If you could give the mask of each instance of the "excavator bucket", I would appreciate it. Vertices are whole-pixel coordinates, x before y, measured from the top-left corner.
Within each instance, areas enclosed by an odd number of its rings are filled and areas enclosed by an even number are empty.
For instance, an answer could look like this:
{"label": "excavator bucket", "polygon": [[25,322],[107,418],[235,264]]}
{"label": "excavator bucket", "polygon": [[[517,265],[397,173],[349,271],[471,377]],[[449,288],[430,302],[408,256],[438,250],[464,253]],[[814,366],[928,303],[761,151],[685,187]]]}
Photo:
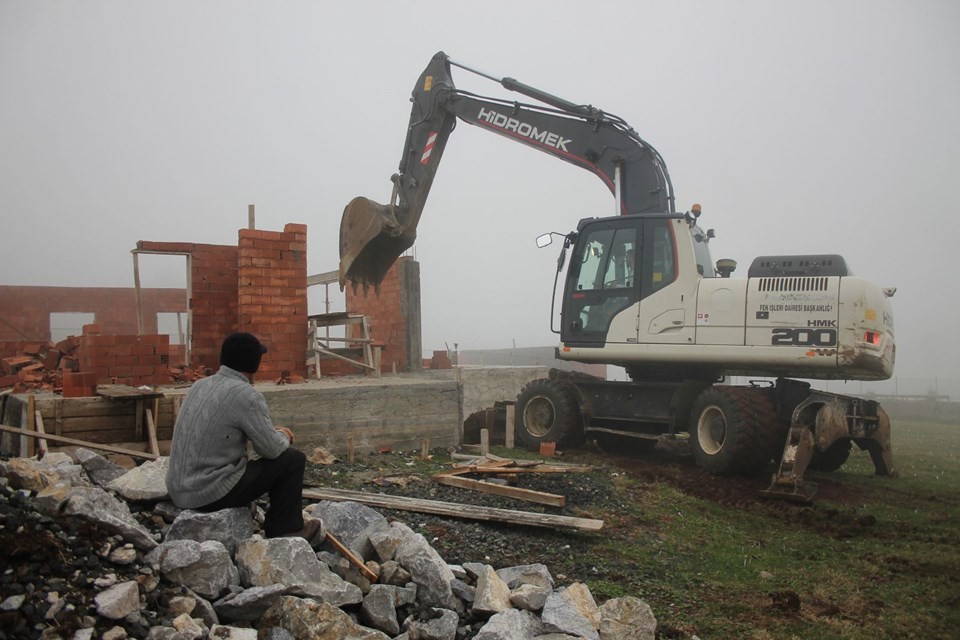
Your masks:
{"label": "excavator bucket", "polygon": [[361,285],[365,291],[371,286],[378,289],[386,273],[398,257],[412,245],[415,239],[415,229],[406,234],[398,222],[394,205],[383,205],[363,197],[355,197],[345,208],[341,220],[339,244],[340,251],[339,282],[342,291],[349,279],[355,291]]}

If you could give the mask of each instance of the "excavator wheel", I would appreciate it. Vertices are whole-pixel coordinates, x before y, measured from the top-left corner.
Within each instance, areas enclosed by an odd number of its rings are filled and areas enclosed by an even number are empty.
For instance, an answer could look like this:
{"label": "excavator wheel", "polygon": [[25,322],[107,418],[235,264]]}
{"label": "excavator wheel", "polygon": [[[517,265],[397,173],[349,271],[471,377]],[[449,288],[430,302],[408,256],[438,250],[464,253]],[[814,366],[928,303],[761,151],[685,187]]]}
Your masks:
{"label": "excavator wheel", "polygon": [[691,448],[697,465],[711,473],[720,475],[757,473],[767,467],[775,433],[776,415],[772,404],[762,390],[742,387],[714,386],[702,391],[694,403],[690,420],[690,436]]}
{"label": "excavator wheel", "polygon": [[581,445],[584,437],[579,409],[574,393],[563,385],[548,379],[536,379],[525,385],[518,395],[515,414],[516,418],[516,436],[523,445],[537,451],[543,442],[555,442],[559,448]]}
{"label": "excavator wheel", "polygon": [[814,450],[807,469],[824,472],[829,472],[836,471],[844,465],[849,457],[853,442],[849,439],[841,439],[834,442],[826,451]]}

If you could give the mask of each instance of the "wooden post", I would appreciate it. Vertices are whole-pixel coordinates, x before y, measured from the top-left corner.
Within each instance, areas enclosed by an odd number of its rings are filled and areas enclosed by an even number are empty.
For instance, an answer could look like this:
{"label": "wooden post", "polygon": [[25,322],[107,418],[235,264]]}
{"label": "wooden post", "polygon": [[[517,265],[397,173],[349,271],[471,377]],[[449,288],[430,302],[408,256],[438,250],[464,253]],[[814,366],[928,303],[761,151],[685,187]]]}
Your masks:
{"label": "wooden post", "polygon": [[134,250],[133,255],[134,281],[135,286],[136,306],[137,317],[138,335],[144,335],[144,329],[142,298],[139,265],[139,254]]}
{"label": "wooden post", "polygon": [[[27,431],[36,431],[36,407],[34,394],[28,394],[27,413]],[[27,439],[26,446],[26,457],[32,457],[35,452],[35,444],[33,439]],[[25,448],[21,445],[21,451]]]}
{"label": "wooden post", "polygon": [[255,225],[255,204],[248,204],[248,228],[252,230],[256,228]]}
{"label": "wooden post", "polygon": [[349,436],[347,441],[348,455],[348,463],[352,465],[354,462],[354,443],[353,436]]}
{"label": "wooden post", "polygon": [[422,445],[421,459],[425,461],[429,459],[430,442],[429,438],[424,438]]}
{"label": "wooden post", "polygon": [[[39,410],[35,410],[36,430],[38,434],[45,435],[45,430],[41,413]],[[38,453],[41,459],[48,449],[47,440],[41,437],[38,441],[39,452]]]}
{"label": "wooden post", "polygon": [[481,455],[487,455],[489,452],[489,430],[484,428],[480,430],[480,437],[481,441],[480,446],[480,451]]}
{"label": "wooden post", "polygon": [[149,453],[159,456],[159,451],[155,425],[152,411],[147,408],[145,414],[148,438]]}
{"label": "wooden post", "polygon": [[515,429],[515,405],[510,405],[506,406],[505,443],[506,448],[510,449],[514,449]]}

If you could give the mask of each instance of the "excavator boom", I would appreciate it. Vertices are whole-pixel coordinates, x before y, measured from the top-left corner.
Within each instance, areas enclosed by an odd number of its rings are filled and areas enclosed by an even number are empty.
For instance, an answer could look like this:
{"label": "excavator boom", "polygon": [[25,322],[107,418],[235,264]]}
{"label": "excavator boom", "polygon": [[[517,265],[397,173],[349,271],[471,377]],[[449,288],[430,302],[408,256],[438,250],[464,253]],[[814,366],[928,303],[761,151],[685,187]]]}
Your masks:
{"label": "excavator boom", "polygon": [[[392,176],[393,190],[390,202],[384,205],[363,197],[354,198],[343,211],[340,233],[340,284],[342,289],[348,280],[355,286],[378,286],[394,261],[415,242],[418,222],[449,136],[458,119],[529,146],[598,175],[614,196],[617,214],[674,212],[672,185],[661,155],[621,119],[588,105],[577,105],[509,78],[497,78],[458,63],[442,52],[435,54],[413,89],[411,114],[398,172]],[[543,106],[485,97],[457,90],[450,74],[451,64],[498,82],[502,87],[538,100]]]}

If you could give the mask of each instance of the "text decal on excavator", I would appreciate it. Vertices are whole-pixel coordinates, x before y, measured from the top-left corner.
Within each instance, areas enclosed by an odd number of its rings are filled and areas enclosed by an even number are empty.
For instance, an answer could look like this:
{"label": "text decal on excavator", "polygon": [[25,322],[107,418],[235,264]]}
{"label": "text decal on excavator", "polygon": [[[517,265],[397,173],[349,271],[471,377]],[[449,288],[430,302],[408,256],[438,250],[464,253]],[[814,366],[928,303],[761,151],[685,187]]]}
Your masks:
{"label": "text decal on excavator", "polygon": [[819,328],[774,328],[772,331],[771,346],[810,346],[831,347],[837,345],[837,329]]}
{"label": "text decal on excavator", "polygon": [[488,123],[505,131],[512,132],[540,143],[569,153],[566,145],[573,141],[546,130],[541,131],[537,127],[491,110],[481,108],[478,116],[478,120]]}

